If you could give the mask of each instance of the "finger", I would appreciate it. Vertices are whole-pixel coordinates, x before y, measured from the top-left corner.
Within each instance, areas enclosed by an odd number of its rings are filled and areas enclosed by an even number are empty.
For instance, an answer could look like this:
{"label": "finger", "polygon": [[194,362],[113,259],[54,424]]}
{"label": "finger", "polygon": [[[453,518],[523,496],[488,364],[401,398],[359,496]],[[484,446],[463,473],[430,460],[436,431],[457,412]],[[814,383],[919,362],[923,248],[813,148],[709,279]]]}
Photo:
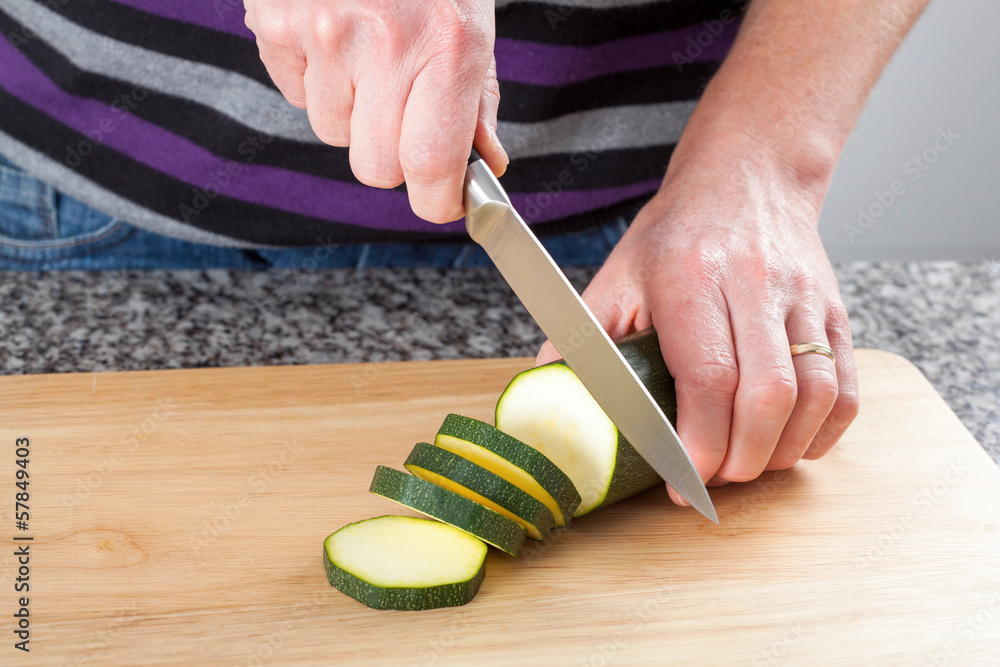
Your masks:
{"label": "finger", "polygon": [[457,220],[463,216],[463,187],[467,162],[478,122],[483,83],[489,64],[486,54],[478,64],[476,57],[451,49],[442,52],[427,64],[413,82],[403,114],[399,148],[399,156],[411,206],[416,215],[432,222],[441,223]]}
{"label": "finger", "polygon": [[256,35],[255,26],[255,22],[256,4],[255,0],[244,0],[245,15],[244,22],[247,28]]}
{"label": "finger", "polygon": [[499,87],[496,76],[495,57],[491,62],[483,88],[480,100],[478,118],[474,139],[474,144],[493,172],[498,177],[503,175],[509,162],[509,158],[502,146],[496,134],[498,109],[500,97]]}
{"label": "finger", "polygon": [[386,71],[378,72],[369,70],[358,83],[355,89],[353,110],[350,119],[350,149],[349,158],[353,173],[363,184],[380,188],[395,188],[403,182],[404,176],[399,157],[400,137],[406,92],[402,87],[403,76]]}
{"label": "finger", "polygon": [[[729,445],[733,406],[740,376],[730,328],[727,304],[716,284],[709,283],[696,292],[680,289],[680,282],[671,280],[671,288],[646,292],[664,359],[675,380],[678,410],[676,424],[678,434],[702,479],[708,480],[715,476],[725,458]],[[669,497],[680,504],[686,504],[674,490],[668,487]]]}
{"label": "finger", "polygon": [[[769,470],[781,470],[791,467],[800,460],[832,409],[838,395],[838,384],[835,363],[824,355],[809,353],[791,357],[796,379],[796,400],[795,405],[766,467]],[[810,311],[808,307],[793,308],[787,323],[788,340],[794,343],[811,342],[827,345],[825,326],[825,315],[821,312]]]}
{"label": "finger", "polygon": [[836,358],[836,367],[838,386],[838,395],[831,410],[803,456],[806,460],[819,458],[828,452],[837,442],[858,414],[860,402],[857,372],[853,350],[853,343],[846,312],[842,306],[837,306],[827,317],[827,335]]}
{"label": "finger", "polygon": [[303,80],[306,64],[303,46],[301,42],[297,16],[267,8],[273,5],[266,5],[260,8],[248,0],[245,21],[248,27],[255,34],[260,57],[275,85],[291,104],[299,108],[306,108],[306,94]]}
{"label": "finger", "polygon": [[760,311],[761,304],[773,303],[773,299],[756,291],[734,295],[738,300],[732,307],[732,313],[735,346],[740,371],[738,388],[735,397],[730,447],[716,476],[729,481],[740,482],[754,479],[763,472],[776,446],[795,405],[797,391],[794,372],[789,352],[784,317],[775,310]]}
{"label": "finger", "polygon": [[325,143],[333,146],[346,147],[351,145],[351,119],[355,97],[353,85],[348,75],[341,69],[328,66],[326,62],[315,61],[307,65],[303,79],[306,93],[306,107],[311,127],[319,139]]}

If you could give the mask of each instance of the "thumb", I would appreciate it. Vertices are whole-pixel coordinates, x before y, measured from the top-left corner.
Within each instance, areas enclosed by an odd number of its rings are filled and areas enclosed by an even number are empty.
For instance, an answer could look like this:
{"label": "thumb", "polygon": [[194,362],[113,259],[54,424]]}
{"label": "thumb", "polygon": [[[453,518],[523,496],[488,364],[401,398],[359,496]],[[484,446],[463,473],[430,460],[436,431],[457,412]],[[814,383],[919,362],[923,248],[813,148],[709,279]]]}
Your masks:
{"label": "thumb", "polygon": [[496,134],[498,107],[500,99],[499,86],[497,80],[495,58],[492,58],[482,90],[474,141],[476,148],[494,173],[498,177],[504,173],[509,162],[508,156],[499,141]]}
{"label": "thumb", "polygon": [[[615,271],[613,263],[609,262],[596,275],[581,296],[599,323],[614,342],[645,326],[636,326],[642,324],[648,327],[648,313],[644,315],[642,295],[627,282],[620,271]],[[536,357],[536,366],[560,359],[561,355],[550,341],[546,340]]]}

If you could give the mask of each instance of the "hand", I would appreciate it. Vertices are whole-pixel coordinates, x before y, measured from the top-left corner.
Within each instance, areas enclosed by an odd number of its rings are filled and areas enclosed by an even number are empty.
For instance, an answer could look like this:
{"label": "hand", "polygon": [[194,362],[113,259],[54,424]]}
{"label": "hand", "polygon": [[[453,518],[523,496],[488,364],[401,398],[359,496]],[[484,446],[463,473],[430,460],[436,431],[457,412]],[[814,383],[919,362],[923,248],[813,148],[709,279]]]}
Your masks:
{"label": "hand", "polygon": [[418,216],[441,224],[463,216],[462,187],[472,141],[494,171],[501,174],[508,160],[495,135],[499,90],[492,56],[495,26],[491,0],[245,0],[247,27],[256,34],[260,55],[275,83],[291,104],[307,110],[312,128],[321,140],[333,146],[350,147],[350,163],[357,180],[374,187],[393,188],[405,181],[411,206]]}
{"label": "hand", "polygon": [[[802,458],[819,458],[835,444],[858,412],[858,390],[850,330],[833,271],[819,239],[817,224],[826,181],[817,184],[790,171],[754,140],[734,134],[684,141],[677,148],[660,191],[637,217],[582,296],[613,340],[653,324],[658,333],[664,358],[676,382],[678,402],[677,430],[702,478],[712,485],[752,480],[766,470],[786,469]],[[790,355],[789,345],[804,342],[824,343],[834,349],[837,364],[819,354]],[[537,357],[540,364],[559,357],[549,342]],[[672,500],[681,501],[671,488]]]}

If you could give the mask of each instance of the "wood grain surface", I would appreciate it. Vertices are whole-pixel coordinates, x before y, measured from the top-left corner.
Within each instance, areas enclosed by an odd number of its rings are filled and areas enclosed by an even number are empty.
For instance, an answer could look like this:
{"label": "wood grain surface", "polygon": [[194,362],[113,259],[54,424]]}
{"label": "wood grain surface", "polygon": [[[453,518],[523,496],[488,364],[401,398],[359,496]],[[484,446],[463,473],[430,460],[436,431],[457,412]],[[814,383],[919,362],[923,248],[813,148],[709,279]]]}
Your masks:
{"label": "wood grain surface", "polygon": [[[366,491],[376,464],[400,467],[414,442],[430,439],[448,411],[490,420],[495,399],[511,377],[530,363],[527,359],[0,377],[0,538],[6,544],[0,566],[0,665],[584,665],[745,664],[750,665],[997,664],[1000,652],[1000,472],[918,371],[904,359],[876,351],[858,351],[863,397],[862,414],[838,447],[824,459],[712,491],[722,525],[713,526],[692,510],[674,507],[661,487],[575,522],[514,559],[491,550],[480,595],[468,606],[425,612],[372,611],[329,587],[321,561],[323,538],[349,521],[406,511]],[[15,440],[30,437],[30,523],[27,531],[15,530]],[[30,654],[15,649],[18,599],[29,597]],[[20,565],[13,552],[30,543],[30,593],[13,591]]]}

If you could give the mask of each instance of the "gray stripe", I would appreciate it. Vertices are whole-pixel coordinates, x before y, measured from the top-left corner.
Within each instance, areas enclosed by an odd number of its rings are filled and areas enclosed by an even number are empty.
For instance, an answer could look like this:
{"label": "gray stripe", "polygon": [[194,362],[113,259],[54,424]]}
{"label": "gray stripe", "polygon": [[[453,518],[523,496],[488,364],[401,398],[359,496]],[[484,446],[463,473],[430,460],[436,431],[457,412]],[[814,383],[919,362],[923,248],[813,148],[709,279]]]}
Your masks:
{"label": "gray stripe", "polygon": [[165,55],[111,39],[85,29],[30,0],[4,0],[4,10],[17,20],[26,25],[50,46],[81,68],[90,72],[140,85],[151,90],[190,100],[212,108],[242,124],[270,135],[302,142],[320,143],[309,124],[306,112],[290,105],[278,91],[234,72]]}
{"label": "gray stripe", "polygon": [[248,248],[260,246],[202,230],[176,221],[156,213],[101,187],[58,162],[52,160],[0,131],[0,152],[26,172],[56,188],[60,191],[92,207],[143,229],[185,241],[222,246]]}
{"label": "gray stripe", "polygon": [[511,159],[524,158],[554,153],[568,153],[599,152],[611,149],[635,148],[676,143],[698,101],[682,101],[662,104],[610,107],[569,114],[552,120],[527,124],[502,122],[498,124],[497,135]]}

